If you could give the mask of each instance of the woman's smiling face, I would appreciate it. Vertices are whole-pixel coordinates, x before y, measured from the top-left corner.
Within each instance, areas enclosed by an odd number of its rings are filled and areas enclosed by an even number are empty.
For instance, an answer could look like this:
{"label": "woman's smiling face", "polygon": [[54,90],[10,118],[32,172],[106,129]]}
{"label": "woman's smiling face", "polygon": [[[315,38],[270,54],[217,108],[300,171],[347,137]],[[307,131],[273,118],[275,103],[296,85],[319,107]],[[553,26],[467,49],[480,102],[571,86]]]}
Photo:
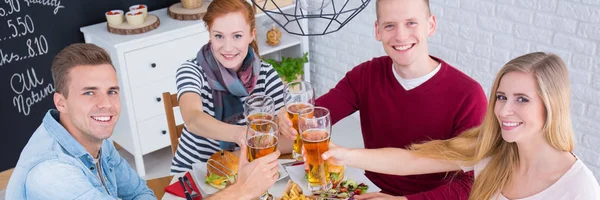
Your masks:
{"label": "woman's smiling face", "polygon": [[545,121],[545,108],[542,100],[537,92],[537,84],[532,74],[528,73],[514,72],[509,72],[502,77],[496,93],[495,113],[502,131],[502,136],[505,141],[510,142],[516,142],[536,136],[543,137],[542,131]]}
{"label": "woman's smiling face", "polygon": [[241,66],[243,61],[248,53],[249,45],[254,39],[256,31],[251,29],[242,12],[232,12],[216,18],[215,19],[210,28],[210,38],[213,51],[215,57],[223,67],[237,71]]}

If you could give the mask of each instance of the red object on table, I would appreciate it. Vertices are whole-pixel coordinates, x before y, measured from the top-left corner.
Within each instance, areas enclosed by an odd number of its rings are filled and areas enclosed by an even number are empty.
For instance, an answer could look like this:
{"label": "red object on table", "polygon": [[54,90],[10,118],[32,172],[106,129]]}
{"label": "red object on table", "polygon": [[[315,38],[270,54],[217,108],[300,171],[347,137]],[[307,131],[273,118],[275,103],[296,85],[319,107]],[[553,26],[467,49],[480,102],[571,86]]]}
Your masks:
{"label": "red object on table", "polygon": [[[174,183],[165,188],[165,191],[169,193],[180,197],[185,198],[185,195],[184,190],[181,184],[178,181]],[[190,173],[191,172],[186,172],[184,176],[186,176],[189,180],[192,185],[193,189],[198,195],[194,200],[202,200],[202,196],[200,191]],[[191,195],[191,191],[187,191],[190,192]]]}

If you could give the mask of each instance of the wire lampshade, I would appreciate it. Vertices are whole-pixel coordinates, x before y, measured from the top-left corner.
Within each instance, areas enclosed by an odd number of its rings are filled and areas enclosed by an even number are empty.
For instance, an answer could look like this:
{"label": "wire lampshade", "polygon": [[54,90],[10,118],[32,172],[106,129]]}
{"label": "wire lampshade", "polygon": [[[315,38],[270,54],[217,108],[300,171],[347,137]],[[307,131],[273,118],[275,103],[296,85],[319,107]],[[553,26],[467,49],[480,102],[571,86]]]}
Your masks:
{"label": "wire lampshade", "polygon": [[[338,31],[363,10],[371,0],[295,0],[295,7],[285,6],[279,6],[275,0],[251,0],[253,4],[257,7],[288,33],[301,36],[315,36],[324,35]],[[301,21],[310,19],[312,22],[319,21],[318,26],[314,26],[309,34],[308,28],[301,25]],[[271,8],[276,7],[273,9],[268,9]]]}

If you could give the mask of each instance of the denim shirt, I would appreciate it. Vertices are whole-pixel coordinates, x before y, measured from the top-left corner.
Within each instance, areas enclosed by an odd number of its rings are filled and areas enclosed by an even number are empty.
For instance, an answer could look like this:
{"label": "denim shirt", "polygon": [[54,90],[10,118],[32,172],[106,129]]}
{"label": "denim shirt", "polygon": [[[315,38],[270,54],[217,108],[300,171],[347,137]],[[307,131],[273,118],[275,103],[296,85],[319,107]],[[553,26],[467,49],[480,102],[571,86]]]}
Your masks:
{"label": "denim shirt", "polygon": [[20,157],[7,186],[6,193],[6,200],[40,199],[157,199],[153,193],[146,184],[118,153],[110,141],[104,140],[101,147],[100,158],[103,179],[106,185],[106,190],[98,175],[97,169],[92,156],[84,148],[80,143],[76,141],[58,121],[59,111],[52,109],[46,113],[42,123],[34,133],[21,153]]}

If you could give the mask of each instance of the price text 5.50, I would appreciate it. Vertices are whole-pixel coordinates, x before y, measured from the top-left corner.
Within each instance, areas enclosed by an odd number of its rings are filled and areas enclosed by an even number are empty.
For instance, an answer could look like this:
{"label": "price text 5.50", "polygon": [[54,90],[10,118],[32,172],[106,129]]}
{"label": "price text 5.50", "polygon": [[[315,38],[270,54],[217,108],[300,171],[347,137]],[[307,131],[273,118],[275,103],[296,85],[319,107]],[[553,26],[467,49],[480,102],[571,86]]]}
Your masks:
{"label": "price text 5.50", "polygon": [[6,21],[9,28],[9,29],[12,28],[13,32],[11,36],[12,38],[22,36],[33,33],[35,29],[34,24],[30,16],[29,15],[25,15],[25,17],[17,17],[13,22],[13,18]]}

